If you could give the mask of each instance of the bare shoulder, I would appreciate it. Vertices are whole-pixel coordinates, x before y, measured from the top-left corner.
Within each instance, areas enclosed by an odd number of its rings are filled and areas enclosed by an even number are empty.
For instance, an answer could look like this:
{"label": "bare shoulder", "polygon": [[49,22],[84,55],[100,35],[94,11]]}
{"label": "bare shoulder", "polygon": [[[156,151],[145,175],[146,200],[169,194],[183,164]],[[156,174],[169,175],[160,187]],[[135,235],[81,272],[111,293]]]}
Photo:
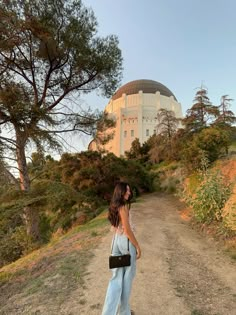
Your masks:
{"label": "bare shoulder", "polygon": [[121,218],[126,218],[127,221],[129,216],[129,211],[128,207],[124,205],[125,206],[120,207],[119,212]]}
{"label": "bare shoulder", "polygon": [[129,210],[127,206],[125,204],[123,207],[122,205],[119,209],[120,213],[129,213]]}

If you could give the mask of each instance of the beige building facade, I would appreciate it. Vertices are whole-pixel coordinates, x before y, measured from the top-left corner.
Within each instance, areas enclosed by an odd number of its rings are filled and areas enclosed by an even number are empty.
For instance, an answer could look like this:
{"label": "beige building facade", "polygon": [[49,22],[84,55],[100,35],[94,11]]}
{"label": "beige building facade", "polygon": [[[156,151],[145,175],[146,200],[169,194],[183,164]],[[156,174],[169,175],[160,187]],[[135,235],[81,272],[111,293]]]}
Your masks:
{"label": "beige building facade", "polygon": [[129,151],[132,143],[137,137],[142,145],[148,138],[157,132],[157,114],[160,109],[172,110],[177,118],[182,118],[182,110],[181,105],[177,100],[174,94],[166,87],[160,83],[152,80],[136,80],[123,85],[113,96],[105,108],[105,111],[115,120],[116,124],[115,128],[112,130],[106,131],[110,133],[114,132],[114,136],[109,142],[102,146],[97,143],[93,140],[89,145],[89,149],[94,150],[102,149],[108,152],[112,152],[117,156],[124,156],[125,151]]}

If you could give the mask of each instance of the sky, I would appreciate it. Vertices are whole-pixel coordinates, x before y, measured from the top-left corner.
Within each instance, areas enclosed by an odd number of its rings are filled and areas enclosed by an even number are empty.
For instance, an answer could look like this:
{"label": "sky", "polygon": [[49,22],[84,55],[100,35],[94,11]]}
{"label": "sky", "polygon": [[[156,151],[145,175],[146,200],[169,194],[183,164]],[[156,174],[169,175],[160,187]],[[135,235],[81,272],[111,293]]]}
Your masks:
{"label": "sky", "polygon": [[[231,110],[236,114],[236,7],[236,0],[119,0],[83,0],[84,5],[93,10],[98,22],[98,36],[105,36],[113,34],[118,35],[119,43],[123,58],[123,77],[121,85],[137,79],[148,79],[157,81],[168,87],[174,94],[182,106],[183,116],[192,105],[194,97],[198,88],[202,86],[207,88],[210,101],[215,105],[220,105],[221,95],[229,95],[230,98],[235,99],[232,103]],[[89,106],[104,109],[109,100],[94,94],[82,98]]]}

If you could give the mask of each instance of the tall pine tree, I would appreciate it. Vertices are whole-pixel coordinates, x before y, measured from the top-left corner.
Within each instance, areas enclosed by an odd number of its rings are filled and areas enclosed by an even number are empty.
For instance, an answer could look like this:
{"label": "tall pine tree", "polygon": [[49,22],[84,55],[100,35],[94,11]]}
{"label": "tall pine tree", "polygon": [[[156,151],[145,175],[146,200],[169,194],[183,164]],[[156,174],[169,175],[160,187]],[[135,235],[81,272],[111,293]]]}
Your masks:
{"label": "tall pine tree", "polygon": [[209,99],[207,89],[201,87],[196,93],[194,100],[194,103],[191,108],[187,110],[187,114],[185,118],[183,119],[183,123],[185,126],[187,132],[194,133],[200,132],[203,129],[210,125],[215,119],[218,115],[218,108],[211,103]]}

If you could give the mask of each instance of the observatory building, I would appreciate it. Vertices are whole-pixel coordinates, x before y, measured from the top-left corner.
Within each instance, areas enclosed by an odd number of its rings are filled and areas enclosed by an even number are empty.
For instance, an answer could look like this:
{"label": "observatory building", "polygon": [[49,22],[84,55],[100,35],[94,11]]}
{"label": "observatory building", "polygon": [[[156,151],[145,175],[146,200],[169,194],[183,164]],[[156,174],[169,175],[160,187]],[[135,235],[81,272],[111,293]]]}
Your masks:
{"label": "observatory building", "polygon": [[129,151],[132,143],[137,137],[142,145],[149,137],[156,133],[157,119],[157,114],[160,109],[172,110],[177,118],[182,118],[182,112],[181,105],[177,100],[174,94],[164,85],[156,81],[143,79],[129,82],[118,89],[105,108],[105,111],[115,120],[116,124],[115,128],[107,130],[107,133],[115,132],[114,133],[113,139],[104,145],[99,144],[94,140],[90,142],[89,147],[90,150],[95,150],[102,149],[108,152],[112,152],[117,156],[124,156],[125,151]]}

